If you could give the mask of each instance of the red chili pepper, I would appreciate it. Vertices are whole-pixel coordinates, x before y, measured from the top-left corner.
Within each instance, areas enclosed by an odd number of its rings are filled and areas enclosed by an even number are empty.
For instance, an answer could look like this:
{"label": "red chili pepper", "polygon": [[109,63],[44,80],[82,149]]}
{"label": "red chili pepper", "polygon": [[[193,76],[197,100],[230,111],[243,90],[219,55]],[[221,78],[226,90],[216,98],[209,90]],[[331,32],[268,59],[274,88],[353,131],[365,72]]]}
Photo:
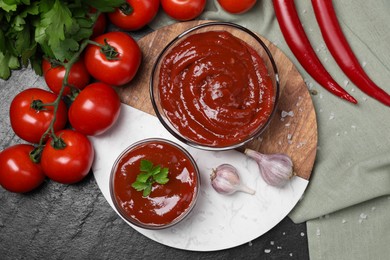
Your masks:
{"label": "red chili pepper", "polygon": [[340,67],[352,82],[368,95],[376,99],[386,105],[390,107],[390,95],[376,85],[364,71],[349,45],[344,35],[340,26],[335,12],[333,7],[332,0],[312,0],[312,3],[316,18],[327,46],[332,55]]}
{"label": "red chili pepper", "polygon": [[358,102],[340,86],[337,83],[326,70],[318,58],[308,39],[302,26],[294,4],[294,0],[273,0],[275,12],[281,30],[289,47],[306,71],[320,84],[326,89],[337,96],[355,104]]}

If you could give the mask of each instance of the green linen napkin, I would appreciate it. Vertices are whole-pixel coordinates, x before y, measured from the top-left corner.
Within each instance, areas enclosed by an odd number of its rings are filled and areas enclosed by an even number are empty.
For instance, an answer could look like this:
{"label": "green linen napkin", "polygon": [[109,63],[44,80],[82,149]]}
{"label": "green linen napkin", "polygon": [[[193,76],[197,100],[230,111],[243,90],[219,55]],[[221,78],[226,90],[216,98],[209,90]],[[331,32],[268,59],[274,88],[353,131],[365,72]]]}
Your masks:
{"label": "green linen napkin", "polygon": [[[296,223],[307,221],[310,259],[389,259],[390,249],[390,108],[369,97],[352,84],[337,65],[328,51],[321,35],[309,0],[295,1],[298,12],[307,34],[320,59],[336,81],[358,100],[359,104],[354,105],[342,100],[326,91],[306,73],[289,49],[280,31],[273,9],[272,0],[259,0],[251,11],[242,15],[232,15],[223,11],[216,1],[208,1],[205,12],[197,19],[211,19],[229,21],[242,25],[266,37],[280,48],[295,64],[305,79],[308,88],[317,90],[318,94],[312,97],[316,112],[318,125],[318,147],[316,161],[309,185],[302,199],[288,216]],[[334,1],[334,5],[345,35],[355,53],[367,72],[377,84],[390,94],[390,56],[389,52],[390,32],[390,1],[384,0],[378,1],[352,0]],[[151,26],[155,29],[174,22],[161,11]]]}

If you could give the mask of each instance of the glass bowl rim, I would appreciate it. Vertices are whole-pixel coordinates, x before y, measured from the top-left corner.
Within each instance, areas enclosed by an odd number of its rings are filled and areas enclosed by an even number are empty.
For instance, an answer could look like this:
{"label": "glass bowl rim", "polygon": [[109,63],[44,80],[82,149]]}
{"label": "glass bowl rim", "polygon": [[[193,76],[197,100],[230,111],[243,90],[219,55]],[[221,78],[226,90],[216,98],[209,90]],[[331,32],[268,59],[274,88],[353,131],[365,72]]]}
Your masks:
{"label": "glass bowl rim", "polygon": [[[213,21],[211,22],[206,22],[187,29],[172,39],[162,50],[157,57],[152,69],[150,77],[149,88],[151,102],[155,113],[160,122],[168,132],[172,134],[175,138],[192,147],[199,149],[211,151],[222,151],[236,149],[241,147],[253,140],[263,133],[270,123],[276,112],[279,101],[280,89],[280,83],[278,70],[275,61],[271,52],[259,35],[244,27],[235,23],[229,22]],[[226,146],[216,146],[201,144],[192,140],[173,130],[171,126],[166,123],[158,108],[154,93],[154,77],[159,63],[166,53],[168,49],[182,38],[195,31],[210,26],[226,26],[243,31],[248,34],[260,44],[264,50],[271,64],[274,75],[275,87],[275,100],[273,108],[267,120],[260,128],[255,131],[247,138],[237,143]]]}

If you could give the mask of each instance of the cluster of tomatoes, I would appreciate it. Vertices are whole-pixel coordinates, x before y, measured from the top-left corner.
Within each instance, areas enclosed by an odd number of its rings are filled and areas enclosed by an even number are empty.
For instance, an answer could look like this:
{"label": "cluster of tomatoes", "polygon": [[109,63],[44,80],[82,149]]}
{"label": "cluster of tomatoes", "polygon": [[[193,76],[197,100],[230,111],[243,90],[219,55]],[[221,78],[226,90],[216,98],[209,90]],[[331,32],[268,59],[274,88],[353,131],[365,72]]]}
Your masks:
{"label": "cluster of tomatoes", "polygon": [[[93,43],[88,44],[83,52],[67,71],[66,64],[44,59],[42,63],[42,69],[45,81],[50,91],[38,88],[29,88],[17,94],[11,102],[10,111],[11,126],[16,135],[29,143],[13,145],[0,152],[0,185],[9,191],[22,193],[31,191],[41,185],[46,177],[61,183],[68,184],[79,182],[89,173],[94,157],[94,149],[88,137],[104,133],[114,125],[120,113],[120,100],[113,86],[123,86],[132,80],[136,74],[141,63],[142,56],[141,51],[136,41],[126,33],[121,31],[106,32],[107,16],[112,24],[123,30],[134,31],[142,28],[153,20],[161,6],[164,11],[174,19],[181,21],[194,19],[202,13],[206,4],[206,0],[188,0],[184,1],[170,0],[153,0],[147,1],[127,0],[127,4],[122,6],[111,13],[100,15],[96,22],[92,37]],[[250,9],[257,0],[217,0],[226,11],[233,13],[243,13]]]}

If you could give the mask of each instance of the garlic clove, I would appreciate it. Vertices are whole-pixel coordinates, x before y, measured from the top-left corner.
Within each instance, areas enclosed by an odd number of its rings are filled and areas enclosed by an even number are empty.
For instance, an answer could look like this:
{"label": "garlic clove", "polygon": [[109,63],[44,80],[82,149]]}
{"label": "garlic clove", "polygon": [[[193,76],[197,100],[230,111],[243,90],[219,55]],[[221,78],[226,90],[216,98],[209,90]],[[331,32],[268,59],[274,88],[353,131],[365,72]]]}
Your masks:
{"label": "garlic clove", "polygon": [[249,157],[255,160],[257,163],[262,177],[267,184],[278,187],[282,187],[285,186],[294,174],[293,171],[293,163],[291,159],[288,155],[282,153],[266,155],[250,149],[246,149],[245,154]]}
{"label": "garlic clove", "polygon": [[212,170],[210,177],[212,187],[219,193],[227,195],[230,195],[238,191],[244,192],[250,194],[255,194],[254,190],[241,183],[239,175],[236,168],[229,164],[220,164],[217,168]]}

